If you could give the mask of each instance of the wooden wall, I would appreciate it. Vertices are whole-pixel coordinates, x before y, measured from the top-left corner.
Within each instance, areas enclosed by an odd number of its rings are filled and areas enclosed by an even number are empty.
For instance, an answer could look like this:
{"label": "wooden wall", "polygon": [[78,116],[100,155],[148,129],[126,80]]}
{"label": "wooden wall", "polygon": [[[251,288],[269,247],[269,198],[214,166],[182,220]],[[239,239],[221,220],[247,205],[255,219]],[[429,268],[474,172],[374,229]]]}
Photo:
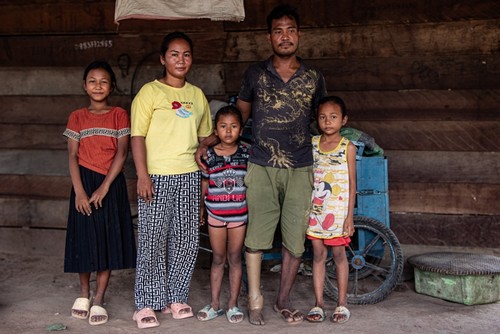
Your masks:
{"label": "wooden wall", "polygon": [[[325,75],[329,92],[344,98],[350,110],[349,126],[368,132],[385,149],[389,164],[390,209],[392,228],[402,243],[462,246],[499,247],[500,233],[500,75],[500,3],[496,0],[406,0],[337,0],[294,0],[288,2],[298,7],[302,20],[300,54],[309,64],[320,69]],[[113,65],[118,77],[118,89],[111,101],[128,109],[133,95],[141,85],[161,71],[157,52],[162,37],[171,30],[186,31],[193,38],[195,63],[189,80],[204,89],[208,99],[224,100],[238,91],[243,72],[249,64],[270,56],[270,49],[266,39],[265,17],[273,6],[284,1],[245,0],[246,20],[240,23],[203,20],[155,21],[125,20],[118,26],[114,24],[114,1],[38,0],[2,0],[0,7],[0,251],[26,250],[41,253],[62,249],[70,186],[65,142],[62,135],[70,111],[89,103],[81,87],[83,68],[95,58],[105,58]],[[135,185],[133,165],[130,160],[126,165],[131,202],[135,203]]]}

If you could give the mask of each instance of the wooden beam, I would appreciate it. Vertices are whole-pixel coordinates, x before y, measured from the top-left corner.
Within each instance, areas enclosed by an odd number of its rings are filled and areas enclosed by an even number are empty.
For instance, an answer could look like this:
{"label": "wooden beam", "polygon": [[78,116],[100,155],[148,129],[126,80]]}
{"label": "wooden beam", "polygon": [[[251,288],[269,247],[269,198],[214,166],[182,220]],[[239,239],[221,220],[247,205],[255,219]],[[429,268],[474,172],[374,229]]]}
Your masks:
{"label": "wooden beam", "polygon": [[[33,150],[23,149],[19,150],[15,149],[0,149],[0,178],[2,174],[11,175],[24,175],[49,176],[69,176],[68,157],[67,150],[63,150],[37,149]],[[135,169],[131,153],[130,152],[124,166],[124,173],[127,178],[136,178]]]}
{"label": "wooden beam", "polygon": [[67,223],[69,200],[57,199],[41,199],[13,197],[0,197],[0,225],[8,227],[33,227],[56,228],[65,228]]}
{"label": "wooden beam", "polygon": [[[379,121],[408,120],[447,121],[453,120],[472,121],[500,121],[500,89],[492,89],[490,90],[416,90],[394,91],[331,91],[331,95],[338,95],[344,99],[348,107],[349,121]],[[10,96],[2,95],[0,99],[1,111],[0,123],[51,124],[65,125],[71,111],[88,104],[88,97],[84,95],[16,96]],[[110,98],[110,103],[130,110],[131,97],[127,95],[119,95],[113,94]],[[33,106],[36,106],[36,112],[33,112]]]}
{"label": "wooden beam", "polygon": [[[402,23],[406,24],[448,21],[462,21],[474,19],[497,19],[500,11],[500,3],[495,0],[458,0],[432,1],[410,0],[401,1],[397,0],[340,0],[333,3],[329,0],[290,0],[286,2],[297,8],[300,15],[302,28],[315,27],[340,27],[348,25],[379,24],[393,24]],[[280,0],[245,0],[245,19],[242,23],[225,22],[224,25],[227,30],[239,31],[257,29],[266,29],[266,17],[273,7],[284,2]]]}
{"label": "wooden beam", "polygon": [[[389,180],[389,189],[390,211],[394,212],[446,214],[469,214],[500,215],[500,208],[496,205],[500,191],[500,184],[461,183],[429,182],[397,182]],[[68,201],[71,184],[69,177],[64,177],[29,175],[0,175],[0,180],[2,181],[1,196],[7,196],[5,200],[31,200],[50,201],[62,199]],[[5,210],[0,206],[5,213],[5,225],[10,226],[23,224],[22,217],[16,220],[19,215],[13,211],[21,210],[21,206],[14,207],[5,203]],[[136,179],[127,179],[129,198],[133,204],[136,199]],[[30,205],[30,210],[37,207]],[[13,218],[17,223],[12,223]]]}
{"label": "wooden beam", "polygon": [[[239,23],[227,22],[214,22],[207,19],[191,20],[123,20],[118,27],[114,22],[114,11],[115,1],[108,0],[100,1],[88,1],[26,2],[22,3],[14,0],[5,0],[0,6],[0,34],[80,34],[85,31],[96,33],[130,32],[185,31],[215,31],[224,28],[228,30],[241,30],[266,29],[265,18],[272,8],[282,2],[278,0],[245,0],[245,20]],[[337,1],[333,6],[329,0],[292,0],[287,2],[297,7],[301,18],[302,28],[313,27],[335,27],[349,25],[401,23],[405,24],[422,22],[459,21],[478,19],[496,19],[500,10],[500,4],[494,0],[468,0],[423,2],[419,0],[408,0],[403,2],[396,0],[364,0],[353,2],[349,0]]]}
{"label": "wooden beam", "polygon": [[[45,228],[58,229],[62,229],[66,228],[68,215],[69,201],[69,192],[68,199],[62,199],[33,198],[19,197],[0,197],[0,227]],[[137,202],[133,198],[130,202],[132,214],[137,213]]]}
{"label": "wooden beam", "polygon": [[[0,95],[33,95],[37,96],[44,95],[48,96],[55,95],[84,95],[85,93],[82,88],[82,84],[84,67],[80,68],[70,67],[44,68],[32,68],[28,67],[22,68],[0,68],[0,82],[4,83],[0,88]],[[189,81],[203,90],[206,95],[225,95],[224,75],[223,64],[208,64],[200,65],[194,64],[188,76]],[[162,70],[161,66],[156,67],[146,66],[141,66],[136,68],[126,76],[117,75],[117,89],[116,93],[120,95],[129,95],[138,91],[143,84],[161,76]],[[116,74],[121,73],[119,68],[115,67],[113,69]]]}
{"label": "wooden beam", "polygon": [[500,184],[454,183],[428,183],[389,182],[390,212],[410,213],[454,214],[458,215],[462,214],[500,215],[500,206],[498,206],[498,195],[500,192]]}
{"label": "wooden beam", "polygon": [[425,90],[372,91],[331,91],[330,95],[338,95],[344,99],[347,105],[349,120],[372,121],[408,120],[447,121],[453,120],[472,121],[500,121],[500,89],[480,90]]}
{"label": "wooden beam", "polygon": [[[341,27],[306,29],[301,31],[300,45],[298,55],[306,59],[324,59],[377,57],[381,58],[398,57],[432,56],[449,57],[450,54],[485,55],[498,53],[500,20],[443,22],[435,23],[376,25],[347,26]],[[228,34],[225,52],[225,61],[234,62],[250,62],[265,59],[273,52],[267,39],[267,31],[237,31]]]}
{"label": "wooden beam", "polygon": [[[70,193],[72,186],[71,180],[69,176],[62,176],[32,175],[0,174],[0,178],[2,186],[0,193],[0,196],[4,197],[8,196],[15,197],[37,199],[47,199],[51,200],[56,199],[69,199]],[[126,178],[128,195],[131,202],[135,202],[137,199],[136,192],[137,178]]]}
{"label": "wooden beam", "polygon": [[427,214],[397,213],[392,213],[390,217],[391,219],[391,228],[398,238],[399,242],[403,244],[428,245],[469,247],[490,248],[500,248],[500,216],[474,215],[459,215]]}
{"label": "wooden beam", "polygon": [[[436,151],[399,151],[385,150],[388,163],[388,174],[389,182],[434,183],[469,183],[498,184],[500,179],[500,152],[468,152]],[[22,178],[8,186],[15,175],[28,177],[33,176],[35,181],[40,182],[46,179],[47,185],[41,187],[49,189],[52,182],[51,177],[69,177],[67,150],[30,150],[2,149],[0,153],[0,183],[2,187],[0,194],[19,194],[19,189],[31,189],[31,184],[24,186],[23,183],[29,183]],[[131,153],[130,152],[125,165],[125,177],[135,179],[136,175]],[[27,192],[22,195],[41,195]],[[471,163],[473,161],[482,163]],[[63,196],[67,194],[66,189]]]}
{"label": "wooden beam", "polygon": [[384,149],[389,150],[430,151],[445,151],[468,152],[472,151],[481,152],[496,152],[500,151],[500,123],[497,121],[477,121],[473,122],[461,121],[440,121],[440,122],[428,121],[348,121],[347,126],[363,131],[375,138],[378,144]]}
{"label": "wooden beam", "polygon": [[462,152],[440,151],[394,151],[386,150],[385,153],[388,163],[388,173],[389,183],[395,182],[400,183],[437,183],[441,184],[450,183],[471,183],[500,185],[500,152]]}
{"label": "wooden beam", "polygon": [[0,8],[0,35],[12,35],[29,34],[36,35],[59,34],[68,34],[79,35],[85,33],[116,33],[143,32],[154,33],[160,31],[167,33],[173,31],[184,31],[188,32],[199,31],[219,31],[223,29],[223,22],[206,19],[190,20],[124,20],[118,25],[114,23],[115,1],[108,0],[98,1],[63,1],[52,2],[44,1],[40,3],[27,2],[21,6],[18,1],[2,1]]}
{"label": "wooden beam", "polygon": [[[498,89],[496,68],[500,67],[500,58],[496,55],[461,55],[435,56],[388,57],[384,58],[379,57],[361,58],[353,57],[344,59],[314,60],[308,60],[306,63],[322,72],[325,77],[328,91],[334,91],[411,90],[419,89],[438,90]],[[243,74],[251,63],[228,63],[224,66],[227,92],[238,92],[240,87]]]}
{"label": "wooden beam", "polygon": [[2,227],[0,229],[0,252],[7,254],[23,254],[27,256],[35,256],[37,257],[46,255],[51,256],[55,254],[64,254],[66,230],[40,229],[10,228]]}
{"label": "wooden beam", "polygon": [[[128,75],[140,63],[145,63],[150,66],[156,66],[161,69],[159,57],[161,43],[165,34],[123,34],[119,35],[113,34],[89,34],[81,36],[44,36],[20,36],[4,37],[0,39],[0,65],[12,67],[26,66],[35,67],[66,67],[85,66],[96,59],[106,59],[113,67],[122,67],[116,73],[122,75]],[[199,32],[188,35],[193,41],[194,60],[195,64],[217,64],[223,61],[226,33],[222,31],[218,32]]]}
{"label": "wooden beam", "polygon": [[[63,95],[35,96],[25,95],[27,96],[18,95],[6,96],[4,95],[0,97],[0,104],[2,108],[0,111],[0,123],[9,124],[39,124],[66,125],[71,112],[77,109],[89,105],[89,97],[86,95]],[[109,99],[109,103],[123,108],[130,112],[131,97],[128,95],[118,95],[112,94]]]}
{"label": "wooden beam", "polygon": [[[465,152],[469,151],[486,152],[495,152],[500,151],[500,124],[495,121],[479,121],[475,122],[447,121],[438,122],[430,121],[376,121],[350,121],[348,126],[365,132],[375,138],[378,144],[383,148],[387,150],[443,151],[452,151]],[[41,125],[19,124],[0,124],[0,149],[57,149],[62,150],[66,149],[66,142],[62,134],[66,125]]]}

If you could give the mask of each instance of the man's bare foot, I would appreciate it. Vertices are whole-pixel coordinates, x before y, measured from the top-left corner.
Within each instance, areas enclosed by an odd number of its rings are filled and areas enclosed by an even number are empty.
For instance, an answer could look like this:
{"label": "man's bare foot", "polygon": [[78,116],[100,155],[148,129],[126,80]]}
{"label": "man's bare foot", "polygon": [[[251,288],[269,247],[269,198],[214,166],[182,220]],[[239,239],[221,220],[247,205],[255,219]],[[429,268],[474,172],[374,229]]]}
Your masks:
{"label": "man's bare foot", "polygon": [[263,325],[265,324],[264,319],[262,312],[262,309],[252,309],[254,310],[249,310],[249,322],[254,325]]}

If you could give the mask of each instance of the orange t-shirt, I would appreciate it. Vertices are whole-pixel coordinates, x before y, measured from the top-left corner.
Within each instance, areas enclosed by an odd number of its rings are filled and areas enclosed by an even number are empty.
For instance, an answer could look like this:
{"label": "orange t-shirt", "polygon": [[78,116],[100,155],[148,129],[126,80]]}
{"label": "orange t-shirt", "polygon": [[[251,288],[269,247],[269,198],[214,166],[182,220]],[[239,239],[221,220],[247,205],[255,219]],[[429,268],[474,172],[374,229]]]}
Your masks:
{"label": "orange t-shirt", "polygon": [[101,174],[106,175],[110,168],[117,151],[118,143],[119,138],[130,135],[130,120],[126,111],[119,107],[113,107],[110,111],[104,114],[93,114],[87,108],[83,108],[73,111],[70,116],[65,130],[63,135],[71,139],[79,142],[78,157],[78,164]]}

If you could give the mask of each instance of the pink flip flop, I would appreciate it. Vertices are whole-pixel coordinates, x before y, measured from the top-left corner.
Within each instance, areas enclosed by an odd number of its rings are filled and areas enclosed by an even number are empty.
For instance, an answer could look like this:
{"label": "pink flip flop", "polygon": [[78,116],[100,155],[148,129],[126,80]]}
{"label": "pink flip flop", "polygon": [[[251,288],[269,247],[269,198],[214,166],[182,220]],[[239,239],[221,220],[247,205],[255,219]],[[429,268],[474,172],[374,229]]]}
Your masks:
{"label": "pink flip flop", "polygon": [[[137,325],[139,329],[143,329],[147,328],[158,327],[160,324],[156,317],[154,310],[153,310],[149,308],[144,308],[139,311],[135,311],[132,319],[137,322]],[[147,318],[154,318],[154,321],[150,322],[146,321],[143,321]]]}
{"label": "pink flip flop", "polygon": [[165,308],[161,311],[161,312],[165,314],[169,314],[171,313],[173,318],[176,319],[183,319],[191,317],[195,316],[193,315],[192,309],[188,304],[184,303],[173,303],[169,306]]}

